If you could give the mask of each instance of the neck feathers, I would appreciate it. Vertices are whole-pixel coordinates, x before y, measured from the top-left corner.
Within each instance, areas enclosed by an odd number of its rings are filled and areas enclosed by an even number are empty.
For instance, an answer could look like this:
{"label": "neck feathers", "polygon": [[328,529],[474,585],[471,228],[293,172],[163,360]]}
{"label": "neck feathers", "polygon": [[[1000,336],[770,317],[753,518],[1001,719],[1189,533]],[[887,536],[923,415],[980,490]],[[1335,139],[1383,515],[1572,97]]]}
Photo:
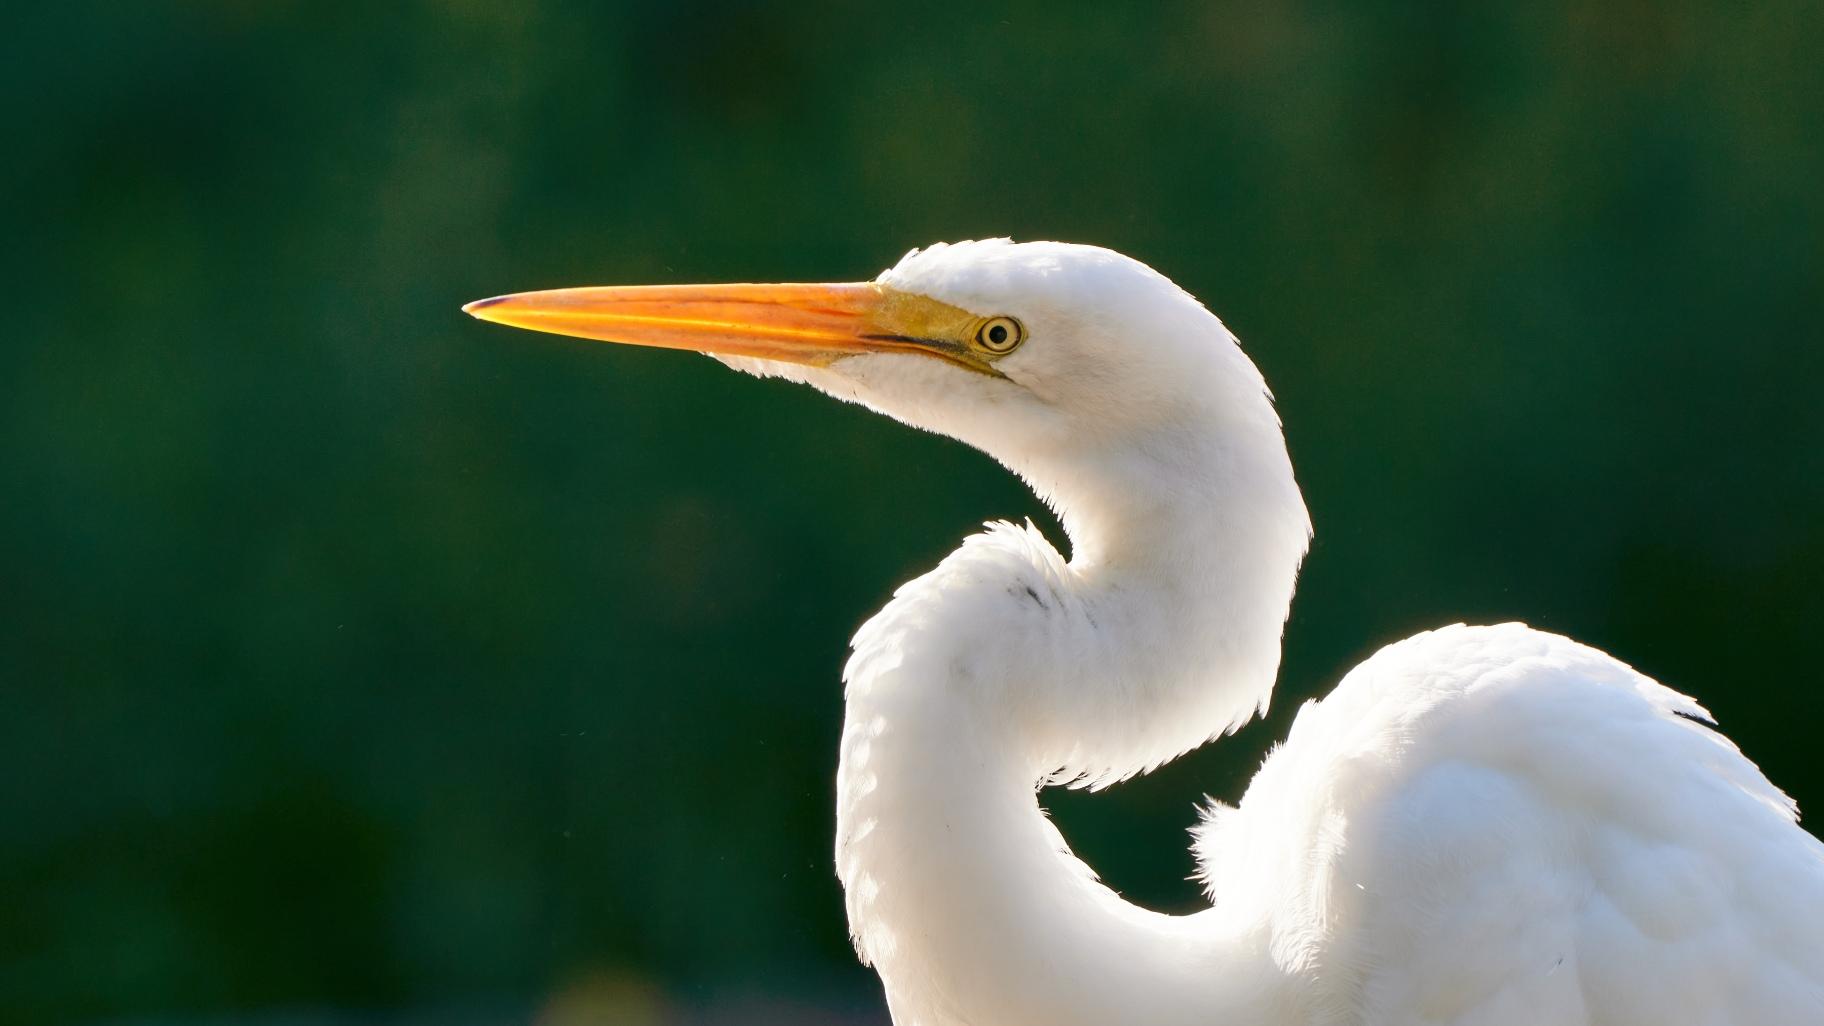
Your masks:
{"label": "neck feathers", "polygon": [[1065,598],[1041,635],[1016,648],[1018,662],[1005,668],[1017,719],[1055,726],[1036,754],[1054,778],[1101,786],[1151,769],[1241,724],[1267,706],[1279,665],[1282,633],[1300,563],[1310,540],[1310,523],[1277,425],[1263,394],[1254,438],[1237,431],[1181,434],[1149,447],[1129,448],[1120,459],[1098,460],[1077,452],[1064,473],[1047,473],[1043,463],[1022,475],[1058,510],[1072,542],[1073,558],[1062,575]]}
{"label": "neck feathers", "polygon": [[1062,515],[1074,549],[1069,563],[1032,526],[992,525],[900,592],[858,634],[845,676],[848,700],[839,773],[837,861],[858,951],[881,972],[897,1021],[933,1026],[1010,1022],[1199,1024],[1262,1020],[1277,977],[1253,928],[1224,922],[1218,909],[1190,917],[1168,917],[1129,905],[1097,881],[1038,808],[1035,790],[1048,782],[1100,786],[1141,773],[1237,726],[1266,705],[1278,667],[1280,636],[1310,526],[1265,395],[1267,429],[1252,438],[1230,431],[1168,439],[1151,449],[1172,456],[1096,460],[1086,453],[1008,462]]}
{"label": "neck feathers", "polygon": [[[1257,936],[1213,911],[1175,918],[1131,906],[1096,880],[1037,807],[1036,787],[1061,780],[1097,787],[1150,769],[1244,721],[1265,704],[1277,669],[1280,634],[1309,527],[1287,464],[1277,490],[1244,481],[1250,475],[1272,483],[1271,467],[1245,467],[1059,503],[1077,552],[1069,564],[1034,528],[999,524],[971,538],[932,572],[906,585],[857,635],[847,671],[847,710],[839,773],[837,865],[858,950],[880,970],[897,1020],[932,1026],[1005,1022],[1205,1024],[1216,1021],[1259,1021],[1277,977]],[[1227,495],[1209,484],[1241,478]],[[1237,495],[1262,501],[1257,509],[1237,504]]]}

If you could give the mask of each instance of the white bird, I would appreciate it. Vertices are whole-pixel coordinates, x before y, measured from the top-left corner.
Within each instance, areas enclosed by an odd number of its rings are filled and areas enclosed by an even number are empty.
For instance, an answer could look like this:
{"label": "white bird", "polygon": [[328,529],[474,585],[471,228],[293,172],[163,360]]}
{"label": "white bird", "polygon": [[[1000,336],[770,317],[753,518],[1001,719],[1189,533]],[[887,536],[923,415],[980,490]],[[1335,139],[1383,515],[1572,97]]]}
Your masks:
{"label": "white bird", "polygon": [[557,290],[487,299],[464,308],[484,319],[589,338],[703,351],[744,372],[792,379],[983,450],[1023,478],[1058,514],[1071,544],[1068,560],[1031,525],[993,524],[902,589],[853,638],[837,784],[836,864],[858,953],[876,968],[899,1026],[1216,1026],[1220,1024],[1451,1024],[1455,1026],[1817,1026],[1824,1021],[1824,845],[1798,827],[1795,805],[1716,730],[1701,706],[1598,650],[1518,624],[1443,627],[1387,646],[1349,673],[1327,699],[1307,704],[1236,807],[1213,805],[1193,834],[1210,908],[1179,917],[1130,905],[1073,855],[1036,800],[1045,785],[1104,786],[1148,771],[1239,726],[1267,705],[1309,522],[1267,386],[1230,331],[1196,300],[1146,265],[1098,247],[992,240],[916,249],[873,282],[841,285],[668,286]]}

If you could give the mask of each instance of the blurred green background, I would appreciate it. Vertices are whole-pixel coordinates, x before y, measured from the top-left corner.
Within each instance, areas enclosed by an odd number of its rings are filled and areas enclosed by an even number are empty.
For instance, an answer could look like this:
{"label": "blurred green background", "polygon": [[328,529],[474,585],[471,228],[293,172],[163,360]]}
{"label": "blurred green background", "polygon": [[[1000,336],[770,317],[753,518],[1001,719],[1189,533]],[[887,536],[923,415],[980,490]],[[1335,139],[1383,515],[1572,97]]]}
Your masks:
{"label": "blurred green background", "polygon": [[1444,621],[1519,618],[1601,645],[1705,703],[1779,785],[1824,810],[1815,656],[1824,572],[1824,9],[1815,3],[948,5],[429,3],[47,4],[11,14],[0,76],[11,109],[0,487],[0,895],[0,1019],[23,1023],[884,1023],[872,975],[853,963],[829,852],[843,644],[856,624],[981,520],[1043,511],[985,457],[788,386],[740,378],[702,358],[517,333],[461,317],[460,302],[513,289],[584,283],[863,279],[929,241],[998,235],[1098,242],[1147,260],[1208,301],[1239,332],[1276,389],[1317,528],[1269,721],[1110,794],[1046,796],[1067,835],[1116,887],[1154,908],[1195,906],[1184,830],[1201,793],[1233,799],[1297,708],[1379,644]]}

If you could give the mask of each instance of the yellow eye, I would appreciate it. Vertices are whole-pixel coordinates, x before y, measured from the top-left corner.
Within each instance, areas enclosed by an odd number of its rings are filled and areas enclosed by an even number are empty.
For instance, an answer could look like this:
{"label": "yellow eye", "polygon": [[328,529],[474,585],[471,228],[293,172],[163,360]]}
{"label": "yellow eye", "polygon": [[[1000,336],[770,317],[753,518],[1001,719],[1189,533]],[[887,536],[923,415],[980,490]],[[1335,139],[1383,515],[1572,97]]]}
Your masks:
{"label": "yellow eye", "polygon": [[976,333],[975,340],[981,348],[994,355],[1005,355],[1019,346],[1023,340],[1024,332],[1022,325],[1015,319],[1003,316],[991,318],[982,323]]}

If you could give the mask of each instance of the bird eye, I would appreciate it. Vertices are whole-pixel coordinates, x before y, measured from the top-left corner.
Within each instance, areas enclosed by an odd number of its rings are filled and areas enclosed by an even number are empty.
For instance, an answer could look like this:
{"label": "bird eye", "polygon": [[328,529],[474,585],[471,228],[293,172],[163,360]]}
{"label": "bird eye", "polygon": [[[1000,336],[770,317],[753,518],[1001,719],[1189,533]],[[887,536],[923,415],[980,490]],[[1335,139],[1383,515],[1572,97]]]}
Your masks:
{"label": "bird eye", "polygon": [[976,342],[984,349],[993,355],[1003,355],[1012,351],[1023,341],[1024,330],[1019,322],[1010,317],[995,317],[987,320],[977,329]]}

